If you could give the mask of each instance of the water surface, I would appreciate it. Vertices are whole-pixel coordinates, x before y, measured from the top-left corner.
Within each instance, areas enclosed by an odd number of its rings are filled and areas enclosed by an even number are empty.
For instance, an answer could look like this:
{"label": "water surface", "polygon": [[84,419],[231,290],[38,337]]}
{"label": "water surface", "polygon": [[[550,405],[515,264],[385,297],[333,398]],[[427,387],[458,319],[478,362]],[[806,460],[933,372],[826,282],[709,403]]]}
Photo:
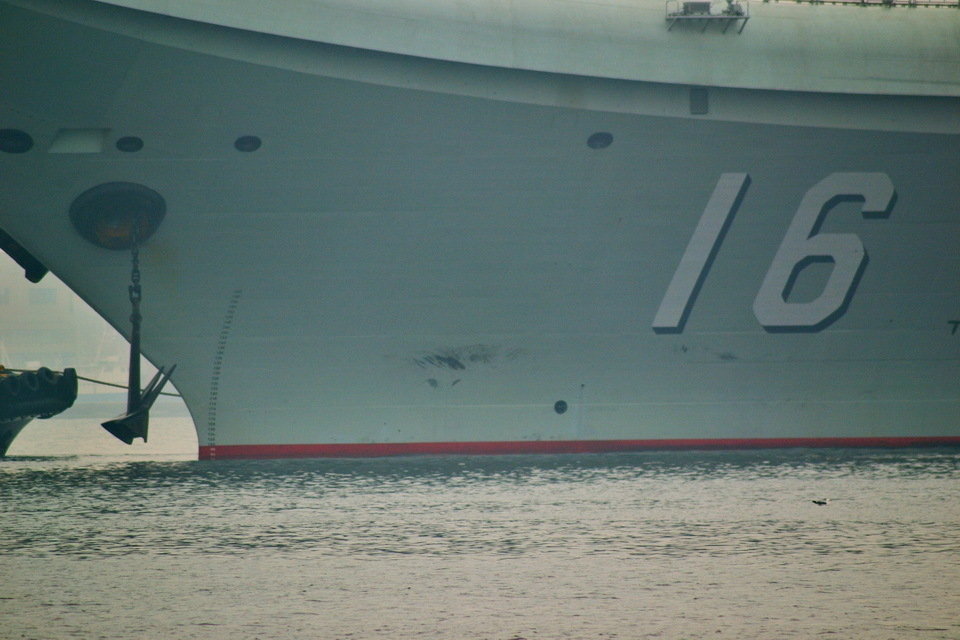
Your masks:
{"label": "water surface", "polygon": [[[532,456],[198,462],[185,452],[62,456],[19,455],[0,462],[0,509],[4,523],[0,546],[0,618],[8,638],[480,638],[960,638],[960,453],[955,449],[803,450]],[[824,507],[811,500],[830,498]]]}

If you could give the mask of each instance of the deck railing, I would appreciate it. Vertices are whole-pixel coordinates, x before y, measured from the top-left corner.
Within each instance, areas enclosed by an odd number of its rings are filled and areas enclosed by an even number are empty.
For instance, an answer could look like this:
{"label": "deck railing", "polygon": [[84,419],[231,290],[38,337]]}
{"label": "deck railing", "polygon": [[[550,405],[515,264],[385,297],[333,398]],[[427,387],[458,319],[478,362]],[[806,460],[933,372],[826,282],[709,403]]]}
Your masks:
{"label": "deck railing", "polygon": [[960,0],[761,0],[765,3],[772,2],[787,2],[801,4],[818,4],[841,5],[892,7],[937,7],[960,8]]}
{"label": "deck railing", "polygon": [[669,24],[668,30],[672,29],[677,23],[686,24],[696,24],[703,32],[712,24],[718,24],[724,33],[733,23],[738,25],[737,33],[741,33],[750,16],[748,0],[666,0],[666,19]]}
{"label": "deck railing", "polygon": [[[750,16],[748,0],[666,0],[666,19],[671,30],[677,23],[697,24],[704,32],[710,24],[719,24],[725,33],[732,24],[739,25],[738,33],[742,31]],[[796,4],[861,6],[866,7],[949,8],[960,9],[960,0],[760,0],[765,3],[774,2],[788,2]]]}

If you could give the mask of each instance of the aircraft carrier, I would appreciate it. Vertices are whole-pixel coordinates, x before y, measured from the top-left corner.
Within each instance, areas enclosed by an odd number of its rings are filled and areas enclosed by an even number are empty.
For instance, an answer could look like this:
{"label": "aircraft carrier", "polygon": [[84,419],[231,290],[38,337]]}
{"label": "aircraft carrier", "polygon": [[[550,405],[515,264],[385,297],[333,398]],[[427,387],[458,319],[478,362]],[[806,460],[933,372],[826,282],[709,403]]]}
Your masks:
{"label": "aircraft carrier", "polygon": [[805,3],[536,0],[275,0],[268,5],[254,0],[0,0],[0,245],[36,278],[48,268],[125,336],[130,336],[131,252],[138,248],[143,352],[156,366],[178,365],[172,379],[195,421],[201,458],[595,451],[667,448],[938,445],[960,443],[960,15],[956,2]]}

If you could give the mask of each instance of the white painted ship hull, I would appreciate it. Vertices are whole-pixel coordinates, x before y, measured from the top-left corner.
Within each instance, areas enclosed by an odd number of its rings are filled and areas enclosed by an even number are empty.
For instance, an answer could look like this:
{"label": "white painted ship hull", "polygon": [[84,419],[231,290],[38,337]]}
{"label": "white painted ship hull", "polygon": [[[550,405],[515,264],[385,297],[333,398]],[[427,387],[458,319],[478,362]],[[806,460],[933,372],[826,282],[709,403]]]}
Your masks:
{"label": "white painted ship hull", "polygon": [[[606,450],[669,447],[940,444],[960,443],[960,81],[931,92],[872,94],[718,87],[546,73],[367,51],[155,16],[76,1],[58,16],[48,3],[35,12],[19,2],[0,4],[2,41],[19,55],[1,62],[0,127],[27,132],[35,143],[26,153],[0,153],[0,226],[122,332],[127,332],[129,253],[93,247],[73,229],[67,212],[76,197],[93,186],[116,181],[145,185],[166,200],[166,219],[140,253],[144,292],[143,352],[156,364],[178,364],[173,380],[196,422],[201,457]],[[113,145],[124,135],[142,138],[143,150],[123,153]],[[251,153],[233,147],[240,136],[257,136],[263,144]],[[956,10],[936,10],[957,25]]]}

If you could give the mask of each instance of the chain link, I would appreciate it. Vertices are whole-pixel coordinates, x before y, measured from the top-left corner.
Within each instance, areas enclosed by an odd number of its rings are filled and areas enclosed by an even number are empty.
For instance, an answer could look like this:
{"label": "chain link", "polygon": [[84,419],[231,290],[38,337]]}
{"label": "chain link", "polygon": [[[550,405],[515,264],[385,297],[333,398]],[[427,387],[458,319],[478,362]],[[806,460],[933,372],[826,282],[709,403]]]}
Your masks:
{"label": "chain link", "polygon": [[[136,225],[132,230],[132,235],[131,256],[132,260],[131,283],[129,290],[130,302],[136,306],[140,301],[142,297],[142,293],[140,284],[139,255],[139,249]],[[134,312],[138,311],[135,307]]]}

